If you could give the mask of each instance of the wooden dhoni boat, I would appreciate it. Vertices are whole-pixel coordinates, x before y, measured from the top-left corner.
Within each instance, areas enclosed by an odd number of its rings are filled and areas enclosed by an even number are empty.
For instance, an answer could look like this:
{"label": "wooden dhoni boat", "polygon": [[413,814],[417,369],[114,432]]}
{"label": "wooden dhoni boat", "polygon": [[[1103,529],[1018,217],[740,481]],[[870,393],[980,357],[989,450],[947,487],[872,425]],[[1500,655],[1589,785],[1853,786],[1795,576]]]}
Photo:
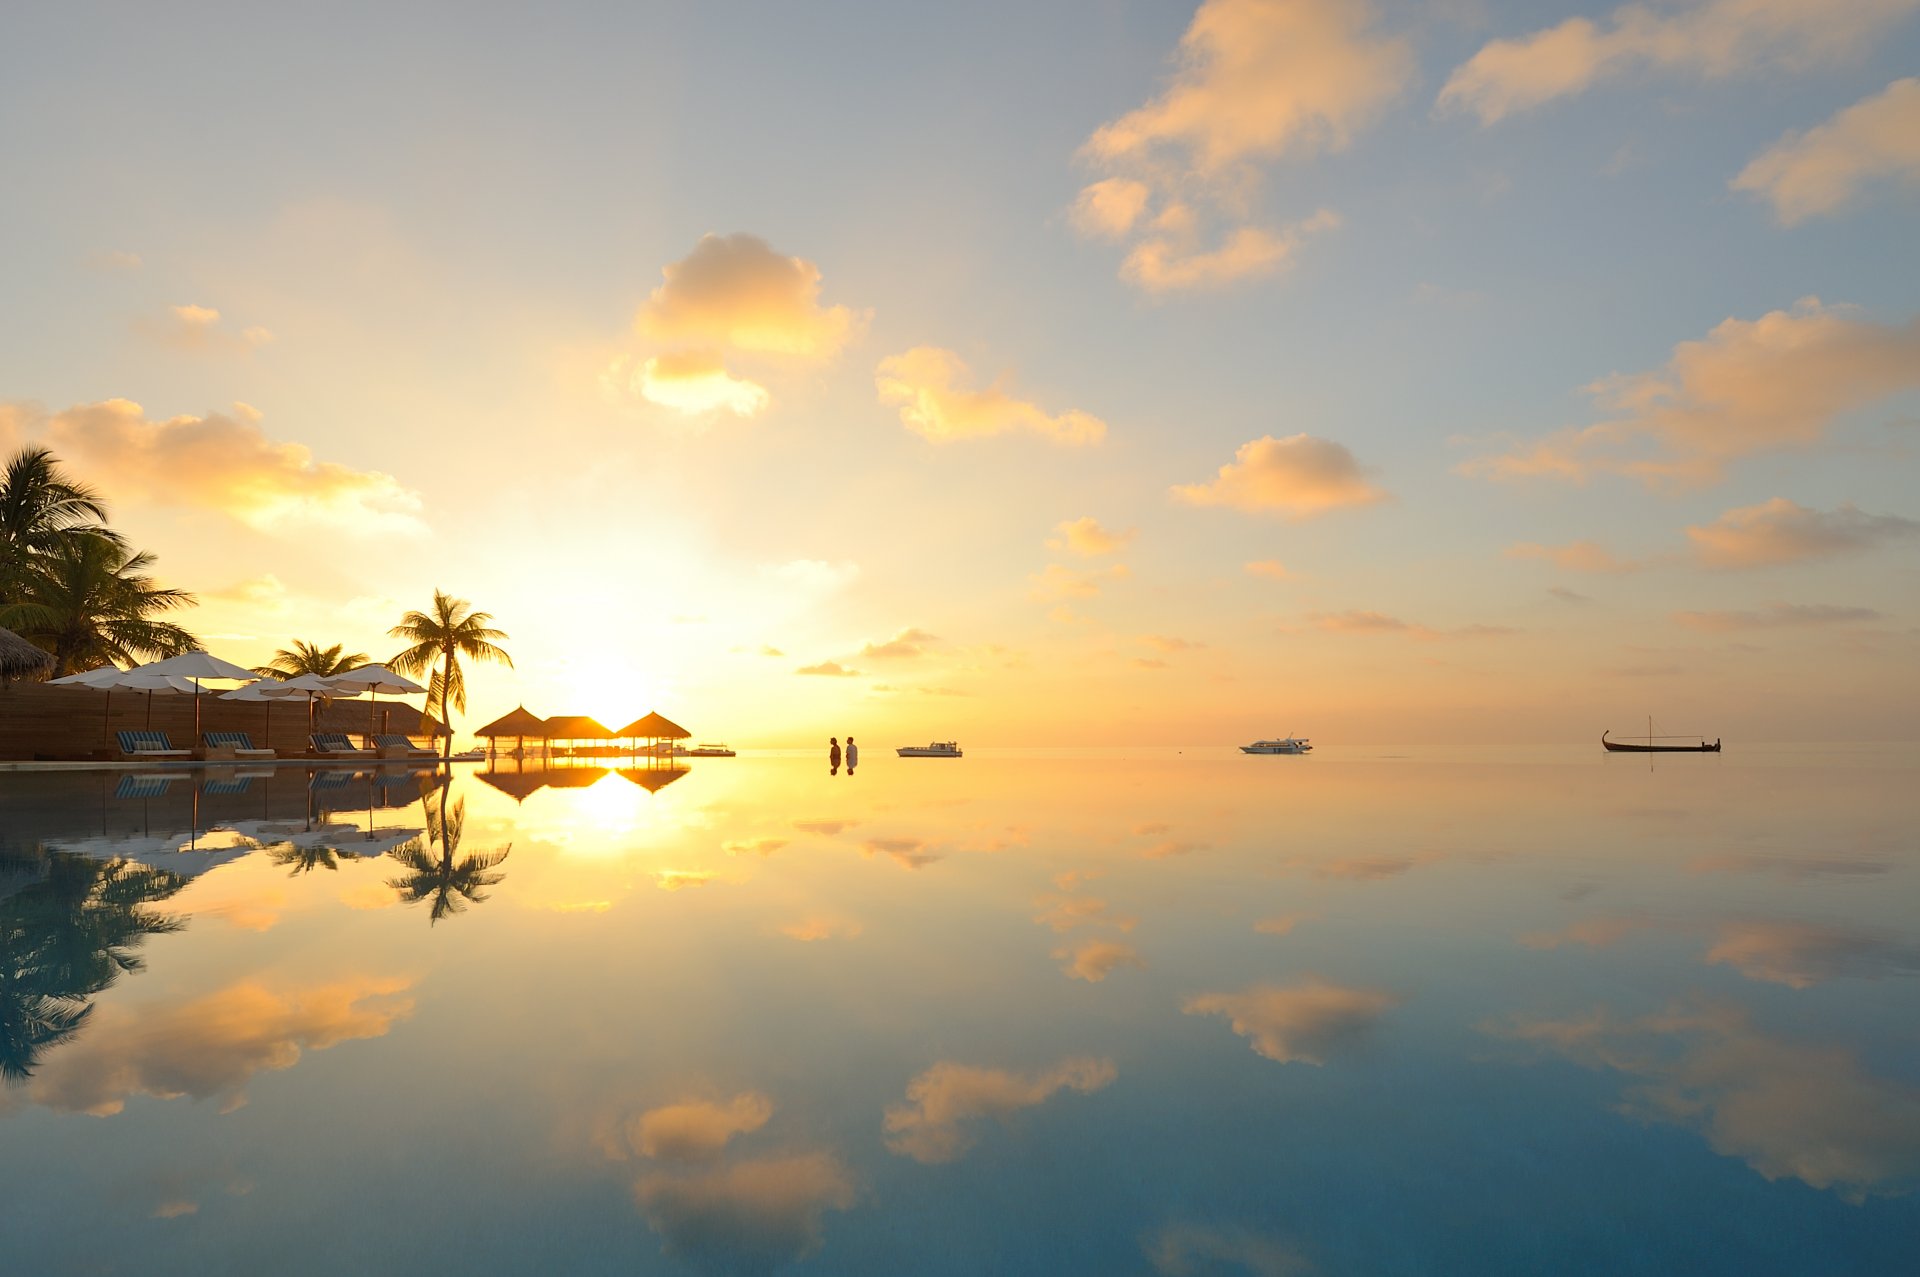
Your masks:
{"label": "wooden dhoni boat", "polygon": [[[1689,737],[1668,735],[1656,736],[1652,731],[1652,722],[1649,718],[1648,733],[1644,742],[1637,740],[1616,742],[1609,739],[1610,729],[1603,732],[1602,741],[1604,749],[1610,752],[1649,753],[1683,752],[1721,753],[1721,742],[1718,737],[1710,744],[1701,737]],[[1683,739],[1696,740],[1695,744],[1657,743],[1663,741],[1675,741]]]}

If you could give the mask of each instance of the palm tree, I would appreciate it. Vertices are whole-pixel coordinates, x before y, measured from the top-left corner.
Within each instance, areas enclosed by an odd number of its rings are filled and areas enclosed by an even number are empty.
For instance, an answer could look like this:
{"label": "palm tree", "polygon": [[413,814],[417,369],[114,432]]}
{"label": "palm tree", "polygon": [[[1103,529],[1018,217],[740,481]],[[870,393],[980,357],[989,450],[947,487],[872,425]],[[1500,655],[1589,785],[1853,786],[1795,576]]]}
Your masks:
{"label": "palm tree", "polygon": [[92,489],[65,476],[52,452],[43,447],[26,447],[17,452],[0,472],[0,607],[16,600],[35,557],[50,552],[69,533],[90,533],[120,543],[120,538],[103,525],[108,513],[103,499]]}
{"label": "palm tree", "polygon": [[[468,903],[483,903],[487,898],[486,890],[502,881],[505,874],[491,871],[511,853],[511,845],[493,852],[468,855],[454,862],[464,829],[465,800],[458,800],[449,812],[447,801],[449,787],[441,787],[437,810],[421,797],[428,824],[426,844],[417,838],[388,853],[410,872],[387,883],[408,903],[430,901],[430,925],[465,910]],[[437,843],[442,853],[436,858],[429,848]]]}
{"label": "palm tree", "polygon": [[128,664],[197,650],[201,644],[191,632],[158,616],[196,603],[191,593],[159,587],[148,573],[155,560],[151,553],[130,551],[117,537],[88,529],[68,529],[45,550],[32,555],[17,601],[0,606],[0,622],[55,655],[57,677],[105,663]]}
{"label": "palm tree", "polygon": [[366,665],[370,659],[366,653],[343,654],[343,643],[323,649],[317,644],[294,640],[290,647],[278,650],[269,664],[254,669],[255,673],[265,677],[288,679],[309,675],[327,677],[348,672]]}
{"label": "palm tree", "polygon": [[38,880],[0,902],[0,1079],[17,1083],[30,1077],[45,1051],[72,1039],[84,1027],[92,1011],[92,996],[111,986],[121,974],[139,971],[144,964],[137,951],[147,936],[175,933],[185,927],[185,918],[155,912],[144,906],[169,898],[187,885],[186,877],[126,861],[112,861],[54,852],[39,867]]}
{"label": "palm tree", "polygon": [[450,760],[452,737],[452,710],[466,711],[466,689],[459,657],[502,663],[512,668],[511,658],[494,641],[508,638],[507,634],[491,627],[491,614],[471,611],[471,604],[436,588],[431,613],[409,611],[389,633],[412,644],[388,662],[391,669],[408,676],[432,670],[427,699],[427,713],[437,715],[446,729],[442,761]]}

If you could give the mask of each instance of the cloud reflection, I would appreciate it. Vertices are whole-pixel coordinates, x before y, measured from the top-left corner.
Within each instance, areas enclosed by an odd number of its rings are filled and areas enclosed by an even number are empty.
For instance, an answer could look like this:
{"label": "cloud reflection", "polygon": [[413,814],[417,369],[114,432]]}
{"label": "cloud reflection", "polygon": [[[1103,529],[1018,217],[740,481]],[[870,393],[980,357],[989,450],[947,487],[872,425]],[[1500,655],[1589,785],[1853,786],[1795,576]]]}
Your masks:
{"label": "cloud reflection", "polygon": [[884,1118],[887,1148],[926,1164],[954,1162],[976,1142],[964,1124],[988,1116],[1004,1118],[1023,1109],[1039,1105],[1064,1088],[1087,1094],[1103,1089],[1117,1078],[1117,1068],[1110,1059],[1070,1058],[1048,1069],[1030,1074],[942,1061],[922,1072],[909,1083],[905,1102],[887,1107]]}
{"label": "cloud reflection", "polygon": [[1706,957],[1707,963],[1730,965],[1748,978],[1803,989],[1834,978],[1878,979],[1920,972],[1920,947],[1883,936],[1793,921],[1738,921],[1722,924]]}
{"label": "cloud reflection", "polygon": [[1182,1224],[1168,1226],[1143,1244],[1155,1272],[1166,1277],[1192,1277],[1220,1271],[1222,1266],[1230,1266],[1257,1277],[1285,1277],[1311,1271],[1313,1266],[1295,1251],[1259,1234],[1236,1228],[1228,1229]]}
{"label": "cloud reflection", "polygon": [[774,1106],[769,1098],[757,1092],[745,1092],[724,1103],[700,1099],[685,1100],[645,1111],[630,1124],[629,1141],[634,1150],[647,1158],[681,1161],[705,1160],[717,1156],[734,1136],[759,1130],[771,1118]]}
{"label": "cloud reflection", "polygon": [[1256,1053],[1280,1063],[1299,1062],[1322,1066],[1326,1056],[1357,1039],[1384,1013],[1402,1000],[1384,991],[1341,986],[1314,979],[1286,987],[1257,984],[1237,993],[1207,993],[1187,999],[1182,1008],[1187,1015],[1218,1015],[1228,1019],[1235,1033],[1250,1040]]}
{"label": "cloud reflection", "polygon": [[831,1153],[815,1151],[747,1160],[693,1175],[654,1173],[642,1176],[634,1186],[634,1197],[649,1226],[663,1238],[665,1252],[714,1272],[765,1272],[808,1255],[822,1245],[824,1212],[850,1210],[856,1199],[856,1184],[849,1170]]}

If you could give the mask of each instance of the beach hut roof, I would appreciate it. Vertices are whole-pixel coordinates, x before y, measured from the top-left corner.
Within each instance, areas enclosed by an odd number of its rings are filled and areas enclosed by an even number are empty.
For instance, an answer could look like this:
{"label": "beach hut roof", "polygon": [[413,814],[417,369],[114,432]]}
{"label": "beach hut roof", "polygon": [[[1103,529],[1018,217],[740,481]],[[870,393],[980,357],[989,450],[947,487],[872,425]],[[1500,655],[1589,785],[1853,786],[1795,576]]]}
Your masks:
{"label": "beach hut roof", "polygon": [[545,732],[548,739],[559,740],[613,739],[611,731],[592,717],[583,715],[562,715],[549,718],[545,726]]}
{"label": "beach hut roof", "polygon": [[622,738],[659,739],[683,739],[692,735],[688,731],[656,712],[651,712],[644,717],[630,724],[617,734]]}
{"label": "beach hut roof", "polygon": [[548,727],[547,722],[527,711],[523,705],[491,723],[477,730],[475,735],[482,738],[528,737],[537,739],[546,737]]}
{"label": "beach hut roof", "polygon": [[651,792],[655,793],[689,773],[689,769],[682,767],[670,768],[630,768],[620,769],[620,775]]}
{"label": "beach hut roof", "polygon": [[0,679],[39,678],[51,673],[55,667],[54,656],[11,631],[0,627]]}
{"label": "beach hut roof", "polygon": [[521,802],[548,784],[547,774],[543,772],[482,772],[477,774],[477,778]]}

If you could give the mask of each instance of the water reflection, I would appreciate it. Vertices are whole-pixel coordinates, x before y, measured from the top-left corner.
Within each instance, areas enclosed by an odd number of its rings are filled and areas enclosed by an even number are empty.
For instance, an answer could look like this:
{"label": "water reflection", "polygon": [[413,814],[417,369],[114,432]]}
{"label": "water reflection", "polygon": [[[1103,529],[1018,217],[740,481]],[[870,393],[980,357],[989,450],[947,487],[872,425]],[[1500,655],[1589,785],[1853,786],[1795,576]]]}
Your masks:
{"label": "water reflection", "polygon": [[[1920,935],[1914,916],[1914,763],[1812,756],[1645,771],[1544,754],[1477,762],[1344,760],[1331,748],[1308,768],[1275,769],[1231,754],[970,756],[962,767],[916,768],[875,752],[855,785],[823,785],[816,755],[617,770],[584,765],[456,776],[355,769],[147,778],[0,775],[0,1042],[11,1086],[0,1094],[0,1225],[21,1271],[219,1268],[249,1236],[286,1259],[282,1270],[534,1271],[1247,1273],[1537,1270],[1765,1273],[1896,1271],[1920,1222]],[[58,1229],[60,1200],[90,1190],[119,1229]],[[487,1227],[421,1226],[448,1193]],[[222,1150],[189,1167],[181,1145]]]}

